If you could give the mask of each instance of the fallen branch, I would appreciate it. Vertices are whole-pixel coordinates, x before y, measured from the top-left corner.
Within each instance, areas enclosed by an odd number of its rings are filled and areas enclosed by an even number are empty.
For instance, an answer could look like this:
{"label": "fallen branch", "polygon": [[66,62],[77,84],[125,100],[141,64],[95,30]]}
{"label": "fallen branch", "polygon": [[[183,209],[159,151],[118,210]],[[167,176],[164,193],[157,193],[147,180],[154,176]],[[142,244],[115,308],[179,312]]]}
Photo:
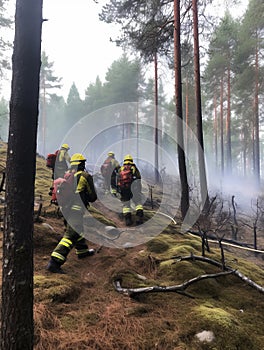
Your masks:
{"label": "fallen branch", "polygon": [[[264,287],[261,286],[254,282],[246,276],[237,270],[225,265],[225,270],[232,272],[235,275],[252,287],[262,293],[264,293]],[[205,262],[211,264],[220,268],[224,267],[223,266],[222,264],[212,259],[204,257],[192,255],[184,257],[172,257],[179,261],[183,261],[192,260],[192,261],[196,260]]]}
{"label": "fallen branch", "polygon": [[[251,280],[240,272],[230,267],[225,266],[225,271],[217,273],[201,275],[191,279],[179,285],[169,286],[153,286],[134,288],[125,288],[121,286],[122,279],[117,277],[114,282],[114,286],[117,292],[127,295],[131,297],[141,293],[160,292],[174,292],[182,294],[190,297],[194,297],[184,292],[189,286],[198,282],[202,280],[212,278],[216,278],[227,275],[232,274],[238,277],[252,287],[262,293],[264,293],[264,288]],[[172,257],[169,259],[176,259],[179,261],[196,260],[205,262],[213,265],[219,268],[223,269],[223,264],[216,261],[212,259],[200,256],[191,255],[184,257]]]}
{"label": "fallen branch", "polygon": [[[257,250],[253,248],[251,248],[252,244],[249,244],[241,242],[237,242],[233,240],[229,239],[222,239],[222,244],[228,246],[249,251],[256,253],[259,253],[264,254],[264,250]],[[208,242],[212,243],[219,244],[216,237],[212,235],[208,235],[207,233],[207,237],[209,238]],[[195,236],[201,237],[200,233],[198,232],[188,230],[188,233]],[[248,225],[246,225],[249,227],[252,227]]]}
{"label": "fallen branch", "polygon": [[263,287],[259,285],[237,270],[235,270],[234,273],[235,275],[252,287],[262,293],[264,293],[264,287]]}
{"label": "fallen branch", "polygon": [[121,285],[122,280],[120,279],[115,280],[114,283],[115,289],[120,293],[122,293],[131,297],[135,295],[136,294],[154,292],[174,292],[187,295],[184,292],[189,286],[197,282],[205,279],[214,278],[227,275],[232,273],[235,271],[226,271],[224,272],[223,272],[212,274],[201,275],[191,279],[179,285],[169,286],[152,286],[148,287],[132,288],[123,288]]}

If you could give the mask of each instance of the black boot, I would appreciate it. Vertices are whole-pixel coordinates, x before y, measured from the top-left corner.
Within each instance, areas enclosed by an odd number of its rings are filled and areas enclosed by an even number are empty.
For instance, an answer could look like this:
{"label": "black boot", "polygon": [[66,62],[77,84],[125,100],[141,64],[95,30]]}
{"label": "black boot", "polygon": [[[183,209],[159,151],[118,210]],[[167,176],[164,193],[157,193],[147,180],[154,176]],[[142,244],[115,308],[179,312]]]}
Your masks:
{"label": "black boot", "polygon": [[50,190],[48,194],[51,196],[52,196],[53,190],[55,188],[51,187],[50,186]]}
{"label": "black boot", "polygon": [[53,259],[50,259],[50,260],[47,266],[47,270],[50,272],[54,273],[65,274],[65,272],[61,269],[61,265]]}
{"label": "black boot", "polygon": [[95,250],[93,249],[88,249],[87,251],[82,253],[78,254],[78,259],[82,259],[93,255],[95,254]]}
{"label": "black boot", "polygon": [[136,211],[136,225],[141,225],[143,222],[143,215],[144,217],[143,211],[144,210],[140,209]]}
{"label": "black boot", "polygon": [[126,226],[131,226],[133,224],[132,219],[131,213],[129,213],[125,215],[125,218]]}

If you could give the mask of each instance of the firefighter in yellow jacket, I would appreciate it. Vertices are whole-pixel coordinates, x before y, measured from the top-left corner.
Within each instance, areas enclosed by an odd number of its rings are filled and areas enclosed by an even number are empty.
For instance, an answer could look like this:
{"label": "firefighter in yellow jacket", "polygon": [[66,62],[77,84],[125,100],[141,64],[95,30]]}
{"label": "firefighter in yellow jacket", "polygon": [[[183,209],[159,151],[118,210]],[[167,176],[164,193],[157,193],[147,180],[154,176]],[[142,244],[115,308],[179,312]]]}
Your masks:
{"label": "firefighter in yellow jacket", "polygon": [[65,234],[51,254],[51,258],[47,266],[47,270],[54,273],[64,273],[61,267],[65,262],[69,253],[73,247],[75,247],[78,260],[94,254],[94,249],[89,249],[86,241],[83,235],[83,216],[85,212],[85,208],[89,206],[89,202],[93,202],[98,198],[95,190],[92,176],[87,172],[85,170],[85,158],[81,153],[76,153],[71,157],[70,162],[71,166],[69,172],[74,172],[74,178],[73,185],[75,190],[73,193],[73,198],[69,206],[62,209],[63,214],[67,213],[66,217],[67,223]]}
{"label": "firefighter in yellow jacket", "polygon": [[117,178],[117,187],[112,179],[111,186],[119,191],[121,195],[121,200],[123,203],[123,215],[125,219],[126,225],[129,226],[133,224],[132,218],[131,199],[134,203],[136,208],[136,225],[142,224],[143,220],[143,214],[142,195],[141,176],[140,172],[136,166],[133,161],[133,157],[128,153],[124,158],[123,165],[115,169],[115,171]]}
{"label": "firefighter in yellow jacket", "polygon": [[70,164],[70,156],[68,152],[70,148],[68,144],[62,144],[62,145],[59,151],[58,152],[56,159],[56,162],[54,171],[53,178],[56,179],[60,177],[64,178],[63,177],[65,173],[68,169],[68,164]]}
{"label": "firefighter in yellow jacket", "polygon": [[116,195],[116,191],[115,189],[111,187],[112,178],[112,174],[115,168],[119,167],[119,162],[115,159],[115,155],[113,151],[109,151],[107,155],[107,157],[104,162],[101,166],[101,173],[104,179],[104,186],[105,194],[109,193],[110,190],[111,194]]}

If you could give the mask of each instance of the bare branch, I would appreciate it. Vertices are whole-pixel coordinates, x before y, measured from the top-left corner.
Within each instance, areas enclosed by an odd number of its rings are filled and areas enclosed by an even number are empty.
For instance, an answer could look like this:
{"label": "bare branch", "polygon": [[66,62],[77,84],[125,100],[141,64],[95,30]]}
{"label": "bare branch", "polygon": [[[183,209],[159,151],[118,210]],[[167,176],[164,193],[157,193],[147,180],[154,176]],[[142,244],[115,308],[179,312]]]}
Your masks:
{"label": "bare branch", "polygon": [[120,293],[127,295],[131,297],[137,294],[143,293],[156,292],[174,292],[187,295],[188,294],[183,293],[189,286],[204,279],[215,278],[233,273],[235,271],[224,271],[226,272],[222,272],[214,274],[207,274],[198,276],[183,283],[179,285],[169,286],[152,286],[148,287],[132,288],[123,288],[121,285],[122,280],[115,280],[114,283],[115,289]]}
{"label": "bare branch", "polygon": [[121,278],[116,278],[114,282],[114,286],[117,292],[133,297],[134,295],[142,293],[159,292],[174,292],[182,294],[192,298],[192,296],[184,292],[189,286],[198,282],[202,280],[212,278],[216,278],[228,275],[233,274],[238,277],[244,282],[245,282],[250,286],[262,293],[264,293],[264,288],[256,283],[246,276],[240,272],[212,259],[199,256],[191,255],[184,257],[172,257],[169,259],[177,259],[177,261],[189,261],[187,260],[196,261],[200,261],[208,263],[215,266],[219,268],[224,268],[224,271],[217,273],[200,275],[187,281],[183,283],[178,285],[168,286],[153,286],[134,288],[125,288],[121,286],[122,280]]}

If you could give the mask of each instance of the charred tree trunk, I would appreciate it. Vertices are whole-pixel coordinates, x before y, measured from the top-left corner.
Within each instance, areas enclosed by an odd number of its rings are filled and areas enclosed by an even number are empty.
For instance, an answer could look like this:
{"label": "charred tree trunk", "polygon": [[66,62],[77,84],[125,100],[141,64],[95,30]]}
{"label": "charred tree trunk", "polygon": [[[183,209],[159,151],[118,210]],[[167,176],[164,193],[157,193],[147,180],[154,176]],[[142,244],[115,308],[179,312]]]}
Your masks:
{"label": "charred tree trunk", "polygon": [[1,335],[1,349],[15,350],[20,349],[33,349],[33,247],[34,191],[36,156],[36,144],[39,92],[39,79],[41,52],[42,4],[42,0],[16,0],[14,52],[12,57],[13,63],[12,85],[10,105],[10,119],[8,145],[7,160],[6,207],[3,245],[2,300],[2,307],[1,316],[2,320]]}
{"label": "charred tree trunk", "polygon": [[182,218],[186,217],[189,207],[189,188],[187,176],[186,163],[184,148],[183,125],[182,97],[182,90],[181,67],[181,54],[180,31],[180,0],[174,0],[174,59],[175,81],[175,92],[176,106],[177,128],[178,155],[179,169],[181,185],[181,210]]}
{"label": "charred tree trunk", "polygon": [[197,0],[192,0],[193,20],[193,25],[194,47],[194,67],[195,85],[196,107],[197,136],[200,147],[198,150],[199,174],[200,176],[200,187],[202,202],[205,208],[209,208],[209,203],[207,183],[207,179],[205,165],[204,151],[203,130],[202,112],[201,99],[200,72],[199,36],[198,31],[198,15]]}

